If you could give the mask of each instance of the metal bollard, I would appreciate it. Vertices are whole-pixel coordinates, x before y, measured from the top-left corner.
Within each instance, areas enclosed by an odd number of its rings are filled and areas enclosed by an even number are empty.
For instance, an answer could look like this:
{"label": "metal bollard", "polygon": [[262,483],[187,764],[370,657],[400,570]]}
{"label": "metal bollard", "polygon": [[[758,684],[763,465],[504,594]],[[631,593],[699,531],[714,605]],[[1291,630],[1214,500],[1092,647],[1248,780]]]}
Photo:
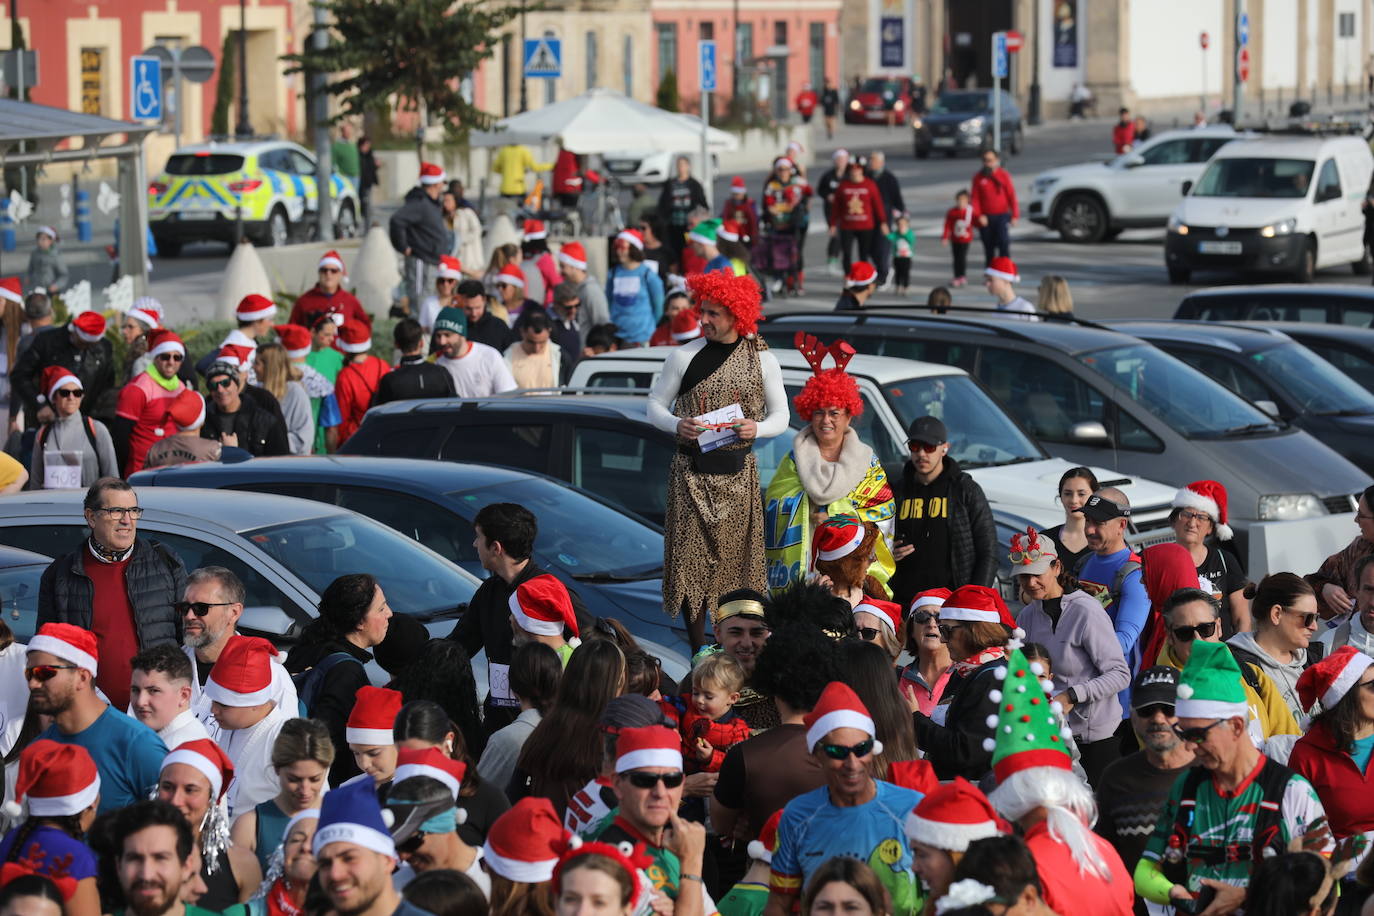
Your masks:
{"label": "metal bollard", "polygon": [[78,242],[91,242],[93,237],[91,218],[90,192],[82,187],[76,193],[76,226]]}
{"label": "metal bollard", "polygon": [[7,207],[0,207],[0,250],[11,252],[16,249],[16,236],[14,226]]}

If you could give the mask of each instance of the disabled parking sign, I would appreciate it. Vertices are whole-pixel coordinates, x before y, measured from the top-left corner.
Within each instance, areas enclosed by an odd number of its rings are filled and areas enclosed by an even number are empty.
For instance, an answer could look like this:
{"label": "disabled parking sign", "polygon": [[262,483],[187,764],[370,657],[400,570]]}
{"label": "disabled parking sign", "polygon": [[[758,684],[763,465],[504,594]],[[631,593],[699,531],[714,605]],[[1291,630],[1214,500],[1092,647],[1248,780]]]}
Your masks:
{"label": "disabled parking sign", "polygon": [[161,59],[151,56],[132,56],[130,62],[131,69],[130,92],[131,119],[138,121],[160,121],[163,117],[163,86],[161,74]]}

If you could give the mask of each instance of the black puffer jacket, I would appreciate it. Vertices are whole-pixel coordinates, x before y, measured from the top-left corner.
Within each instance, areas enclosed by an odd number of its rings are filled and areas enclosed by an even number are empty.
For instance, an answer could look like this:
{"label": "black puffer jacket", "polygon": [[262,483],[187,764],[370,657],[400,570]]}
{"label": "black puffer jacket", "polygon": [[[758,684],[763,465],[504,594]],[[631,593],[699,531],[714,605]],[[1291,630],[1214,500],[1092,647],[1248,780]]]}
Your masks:
{"label": "black puffer jacket", "polygon": [[[993,587],[997,568],[998,552],[996,528],[987,499],[978,483],[968,474],[962,470],[954,459],[946,455],[943,460],[943,473],[950,481],[949,563],[951,588],[969,584]],[[911,541],[914,533],[906,528],[910,523],[903,520],[901,511],[904,499],[918,487],[913,466],[909,460],[904,466],[901,480],[895,492],[895,503],[899,514],[894,528],[897,539]],[[899,561],[892,587],[895,593],[901,593],[902,565]]]}
{"label": "black puffer jacket", "polygon": [[[176,554],[156,541],[137,538],[126,572],[127,593],[134,615],[135,630],[140,651],[164,643],[179,644],[181,639],[181,622],[172,605],[183,596],[187,577],[185,566]],[[37,613],[37,627],[47,623],[68,623],[90,630],[93,622],[93,584],[85,571],[85,564],[98,562],[90,553],[89,546],[84,541],[77,549],[54,560],[41,576]]]}
{"label": "black puffer jacket", "polygon": [[977,668],[965,678],[951,677],[945,689],[945,695],[950,697],[943,725],[936,724],[932,719],[918,712],[913,715],[918,745],[925,751],[940,780],[945,781],[961,776],[976,784],[991,770],[992,752],[984,748],[984,740],[993,736],[994,728],[987,725],[988,717],[997,715],[998,704],[989,697],[992,691],[999,689],[1002,682],[995,677],[994,670],[1007,664],[1004,658],[998,658]]}

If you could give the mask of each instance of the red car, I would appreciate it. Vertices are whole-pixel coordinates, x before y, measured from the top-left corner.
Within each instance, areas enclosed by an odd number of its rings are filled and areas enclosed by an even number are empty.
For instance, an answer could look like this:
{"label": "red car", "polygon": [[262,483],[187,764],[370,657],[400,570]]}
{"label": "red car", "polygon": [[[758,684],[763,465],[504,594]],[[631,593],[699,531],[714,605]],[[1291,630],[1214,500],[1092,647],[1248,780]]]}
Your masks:
{"label": "red car", "polygon": [[864,80],[857,91],[852,92],[845,110],[845,123],[893,124],[902,123],[910,114],[913,104],[913,81],[907,77],[870,77]]}

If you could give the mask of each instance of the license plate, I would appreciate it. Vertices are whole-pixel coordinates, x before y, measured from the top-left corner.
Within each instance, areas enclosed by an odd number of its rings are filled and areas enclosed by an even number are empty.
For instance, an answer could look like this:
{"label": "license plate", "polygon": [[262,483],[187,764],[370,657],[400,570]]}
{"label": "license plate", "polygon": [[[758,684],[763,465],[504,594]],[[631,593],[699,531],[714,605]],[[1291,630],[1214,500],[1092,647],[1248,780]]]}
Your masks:
{"label": "license plate", "polygon": [[949,137],[937,137],[932,139],[932,145],[939,147],[953,147],[956,142],[955,138]]}
{"label": "license plate", "polygon": [[217,215],[215,212],[197,211],[185,211],[180,214],[180,219],[185,220],[211,220],[215,219]]}
{"label": "license plate", "polygon": [[1198,252],[1204,254],[1235,255],[1243,254],[1243,244],[1239,241],[1199,241],[1198,246]]}
{"label": "license plate", "polygon": [[618,160],[608,160],[606,164],[608,169],[612,171],[634,171],[637,167],[638,163],[634,161]]}

